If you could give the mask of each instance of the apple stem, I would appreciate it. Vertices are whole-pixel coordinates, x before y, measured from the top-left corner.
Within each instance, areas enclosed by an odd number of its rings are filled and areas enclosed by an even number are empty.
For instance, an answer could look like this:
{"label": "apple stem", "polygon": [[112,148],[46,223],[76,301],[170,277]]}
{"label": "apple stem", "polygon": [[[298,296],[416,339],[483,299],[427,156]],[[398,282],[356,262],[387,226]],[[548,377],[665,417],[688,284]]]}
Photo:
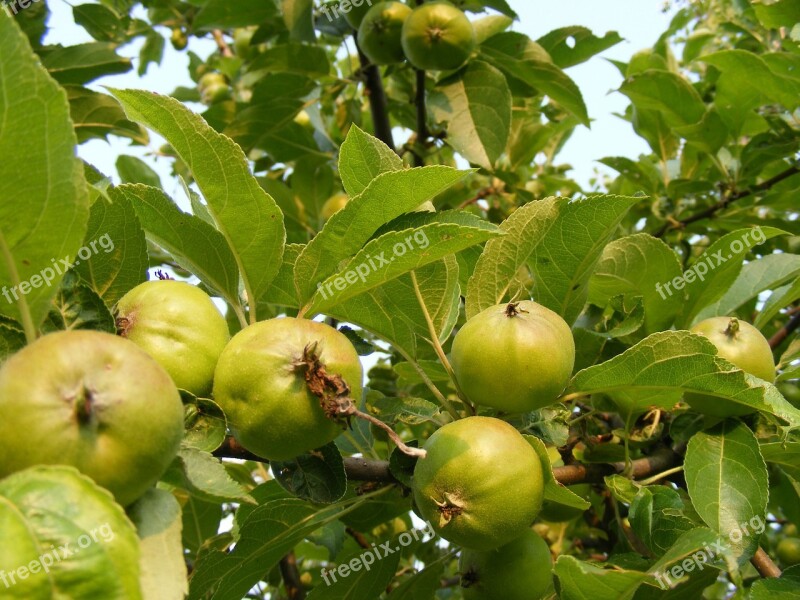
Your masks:
{"label": "apple stem", "polygon": [[343,416],[354,416],[363,419],[384,430],[400,451],[409,456],[420,458],[424,458],[428,455],[424,449],[416,448],[406,445],[395,431],[385,423],[373,416],[358,410],[351,399],[347,398],[340,402],[339,414]]}
{"label": "apple stem", "polygon": [[739,332],[740,327],[738,319],[734,317],[732,317],[729,322],[727,327],[724,333],[728,336],[732,338]]}

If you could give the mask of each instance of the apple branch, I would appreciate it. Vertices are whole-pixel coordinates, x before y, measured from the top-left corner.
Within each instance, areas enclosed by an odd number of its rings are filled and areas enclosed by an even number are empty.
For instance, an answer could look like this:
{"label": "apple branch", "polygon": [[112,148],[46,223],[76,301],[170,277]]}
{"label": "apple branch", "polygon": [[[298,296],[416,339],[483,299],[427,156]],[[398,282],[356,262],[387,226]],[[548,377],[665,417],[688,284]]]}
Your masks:
{"label": "apple branch", "polygon": [[777,578],[781,576],[781,571],[764,550],[760,546],[750,560],[751,563],[763,578]]}
{"label": "apple branch", "polygon": [[415,162],[415,166],[425,166],[425,158],[423,152],[426,143],[429,137],[429,133],[427,125],[426,92],[426,72],[421,69],[416,69],[416,96],[415,100],[417,119],[417,136],[416,143],[418,150],[414,152]]}
{"label": "apple branch", "polygon": [[372,64],[360,48],[357,39],[353,37],[358,54],[366,88],[366,95],[368,96],[375,134],[375,136],[382,141],[395,152],[395,148],[388,110],[388,103],[381,76],[378,66]]}
{"label": "apple branch", "polygon": [[279,566],[288,600],[305,600],[306,596],[305,590],[301,581],[295,554],[292,550],[279,561]]}
{"label": "apple branch", "polygon": [[793,315],[788,322],[769,339],[770,348],[774,350],[776,348],[792,333],[800,327],[800,312]]}
{"label": "apple branch", "polygon": [[741,199],[770,189],[775,185],[796,174],[800,173],[800,165],[793,165],[784,171],[765,181],[746,190],[743,190],[729,194],[724,194],[720,200],[711,206],[693,215],[681,220],[671,219],[653,234],[656,237],[661,237],[671,230],[676,229],[681,229],[692,223],[713,217],[718,212],[726,208],[732,203]]}
{"label": "apple branch", "polygon": [[[578,463],[553,468],[555,479],[563,485],[571,485],[581,483],[601,483],[606,476],[623,472],[625,465],[624,461],[608,464],[595,463],[589,464]],[[399,483],[391,473],[388,461],[372,460],[355,457],[344,457],[345,470],[349,480],[382,483]],[[634,478],[645,478],[670,468],[681,462],[681,456],[669,447],[662,447],[649,456],[633,460],[631,464],[631,472]],[[263,462],[269,462],[244,449],[233,437],[228,437],[225,441],[213,454],[219,458],[230,458]]]}

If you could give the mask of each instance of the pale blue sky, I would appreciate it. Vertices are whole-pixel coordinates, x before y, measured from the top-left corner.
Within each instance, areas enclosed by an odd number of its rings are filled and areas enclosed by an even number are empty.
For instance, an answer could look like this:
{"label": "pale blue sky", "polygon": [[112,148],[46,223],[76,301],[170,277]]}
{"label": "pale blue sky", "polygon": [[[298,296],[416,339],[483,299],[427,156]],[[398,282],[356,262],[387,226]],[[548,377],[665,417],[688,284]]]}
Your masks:
{"label": "pale blue sky", "polygon": [[[634,134],[629,124],[616,117],[612,113],[623,111],[627,103],[626,97],[613,91],[620,86],[621,78],[617,69],[604,58],[626,60],[636,51],[651,46],[666,28],[674,10],[663,13],[663,0],[581,0],[541,1],[509,0],[509,4],[521,17],[513,27],[535,39],[554,29],[570,25],[584,25],[598,35],[614,29],[626,40],[584,64],[566,70],[581,89],[593,122],[591,128],[579,127],[560,156],[561,161],[570,163],[575,170],[570,174],[582,184],[587,184],[596,169],[603,167],[595,162],[599,157],[619,155],[634,158],[640,153],[648,151],[644,142]],[[134,71],[138,64],[140,41],[121,48],[121,53],[134,59],[134,70],[126,74],[107,77],[97,81],[91,86],[137,87],[161,93],[169,93],[178,85],[193,85],[188,76],[186,52],[177,52],[167,42],[164,60],[159,68],[151,64],[146,75],[140,79]],[[129,146],[126,140],[112,139],[110,145],[103,141],[92,141],[81,145],[80,155],[105,173],[115,176],[114,162],[119,153],[129,153],[144,157],[150,150]],[[48,42],[69,45],[91,40],[84,30],[73,23],[71,6],[63,0],[53,0],[49,3],[53,14]],[[169,162],[165,159],[158,160],[146,158],[161,174],[167,192],[180,198],[183,194],[177,181],[169,181]],[[189,47],[203,57],[215,50],[213,41],[193,39]],[[157,149],[163,141],[154,136],[150,149]],[[168,37],[169,29],[162,32]]]}

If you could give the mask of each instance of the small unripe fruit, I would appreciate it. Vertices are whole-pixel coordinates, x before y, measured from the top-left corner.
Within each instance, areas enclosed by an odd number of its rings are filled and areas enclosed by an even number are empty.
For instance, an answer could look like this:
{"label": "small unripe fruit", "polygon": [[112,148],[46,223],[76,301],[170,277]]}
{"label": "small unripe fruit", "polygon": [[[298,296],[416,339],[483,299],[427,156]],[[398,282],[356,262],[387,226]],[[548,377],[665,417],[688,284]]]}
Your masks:
{"label": "small unripe fruit", "polygon": [[495,305],[470,318],[455,337],[452,347],[452,366],[459,384],[468,398],[475,403],[512,413],[528,412],[548,405],[556,401],[568,382],[574,366],[575,348],[570,327],[558,314],[532,301],[523,301],[515,303]]}
{"label": "small unripe fruit", "polygon": [[527,528],[518,538],[494,550],[483,552],[465,549],[461,553],[459,564],[464,600],[541,600],[553,589],[552,558],[548,544],[533,530]]}
{"label": "small unripe fruit", "polygon": [[463,547],[481,550],[491,550],[511,541],[532,524],[542,505],[544,483],[541,464],[536,451],[515,428],[504,421],[490,417],[474,416],[449,423],[434,432],[424,445],[427,455],[416,462],[412,483],[415,501],[422,516],[445,539]]}
{"label": "small unripe fruit", "polygon": [[206,395],[210,392],[217,361],[230,337],[226,321],[209,296],[196,286],[173,280],[154,280],[143,283],[129,291],[117,304],[117,326],[120,334],[139,346],[157,361],[170,375],[178,387],[198,396]]}
{"label": "small unripe fruit", "polygon": [[407,59],[418,69],[439,71],[456,69],[463,65],[475,49],[477,42],[474,29],[470,21],[462,11],[449,3],[441,2],[428,2],[414,9],[404,23],[402,33],[402,46]]}
{"label": "small unripe fruit", "polygon": [[[746,322],[731,317],[713,317],[700,322],[690,329],[693,332],[704,336],[716,346],[719,356],[727,360],[740,369],[763,380],[773,383],[776,377],[774,360],[769,343],[758,329]],[[685,400],[692,408],[702,413],[723,418],[745,415],[755,411],[751,408],[708,395],[693,393],[686,393]]]}
{"label": "small unripe fruit", "polygon": [[329,376],[338,378],[350,388],[349,397],[356,403],[361,401],[363,372],[358,354],[346,336],[329,326],[315,321],[285,317],[263,321],[247,327],[234,336],[220,357],[214,380],[214,399],[225,412],[234,435],[245,448],[262,457],[271,460],[286,460],[329,443],[341,433],[342,427],[326,415],[319,397],[312,392],[306,379],[309,354],[318,359]]}
{"label": "small unripe fruit", "polygon": [[120,504],[128,505],[137,499],[162,476],[178,451],[183,435],[184,410],[178,390],[164,369],[133,343],[107,333],[85,330],[55,332],[44,336],[7,359],[0,371],[0,478],[35,465],[68,465],[76,468],[112,492]]}

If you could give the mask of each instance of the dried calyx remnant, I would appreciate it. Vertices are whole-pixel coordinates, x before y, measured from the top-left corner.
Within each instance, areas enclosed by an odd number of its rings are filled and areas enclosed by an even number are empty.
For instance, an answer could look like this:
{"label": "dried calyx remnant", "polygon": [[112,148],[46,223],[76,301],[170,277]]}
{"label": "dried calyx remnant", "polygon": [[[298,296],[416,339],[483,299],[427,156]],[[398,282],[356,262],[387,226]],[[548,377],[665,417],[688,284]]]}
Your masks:
{"label": "dried calyx remnant", "polygon": [[72,399],[71,398],[74,411],[75,417],[80,425],[87,425],[91,423],[93,415],[94,405],[93,392],[83,385],[82,385],[75,395]]}
{"label": "dried calyx remnant", "polygon": [[510,318],[517,316],[522,313],[528,312],[523,309],[519,308],[519,302],[510,302],[507,306],[505,312],[506,316]]}
{"label": "dried calyx remnant", "polygon": [[350,395],[350,387],[341,375],[328,373],[324,364],[319,360],[318,345],[315,341],[304,348],[303,355],[295,364],[297,369],[303,372],[309,391],[319,398],[320,404],[327,417],[342,424],[343,428],[350,428],[350,418],[354,416],[368,421],[386,431],[390,438],[403,453],[417,457],[426,457],[424,450],[407,446],[390,427],[378,419],[368,414],[358,410]]}
{"label": "dried calyx remnant", "polygon": [[439,526],[443,527],[449,523],[463,512],[463,507],[459,499],[447,492],[443,493],[444,501],[435,501],[438,507],[439,517]]}

